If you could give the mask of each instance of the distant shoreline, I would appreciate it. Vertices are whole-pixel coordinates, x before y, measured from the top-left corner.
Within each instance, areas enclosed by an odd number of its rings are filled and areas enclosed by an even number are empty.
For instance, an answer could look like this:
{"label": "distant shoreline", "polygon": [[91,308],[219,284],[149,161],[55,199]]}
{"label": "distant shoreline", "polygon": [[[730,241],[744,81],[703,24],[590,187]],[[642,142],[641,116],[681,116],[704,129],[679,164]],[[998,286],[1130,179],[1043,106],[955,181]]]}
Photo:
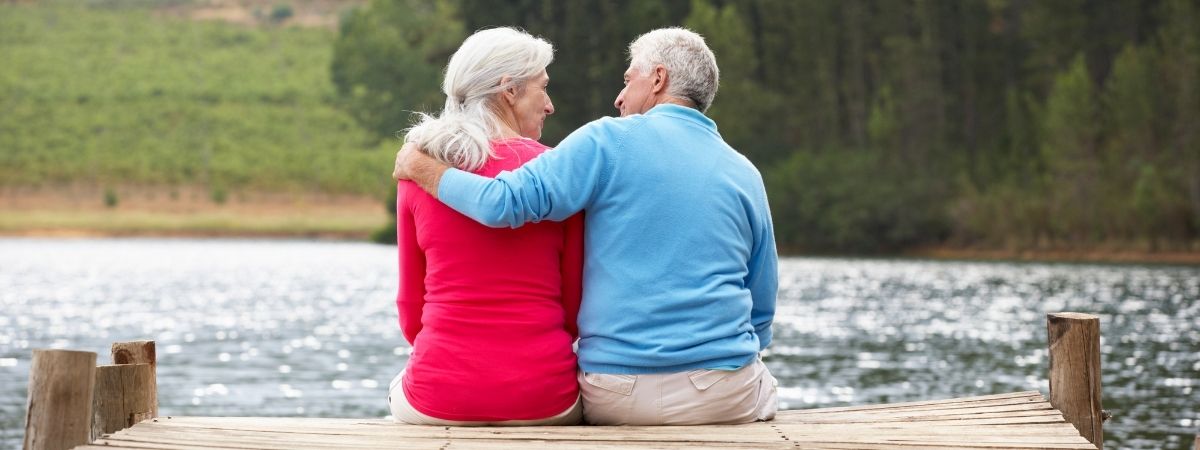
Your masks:
{"label": "distant shoreline", "polygon": [[180,230],[176,229],[106,229],[60,228],[44,228],[42,229],[0,229],[0,238],[53,238],[76,239],[135,238],[185,238],[208,239],[237,239],[241,238],[252,239],[260,238],[267,239],[304,239],[358,241],[367,241],[372,230],[329,230],[315,229],[293,230],[199,229]]}
{"label": "distant shoreline", "polygon": [[950,247],[936,247],[904,252],[897,256],[944,260],[999,261],[1028,262],[1096,263],[1195,265],[1200,265],[1200,251],[1144,251],[1101,249],[1010,250],[956,248]]}
{"label": "distant shoreline", "polygon": [[303,208],[291,211],[267,211],[261,212],[221,210],[192,213],[182,213],[147,211],[64,211],[60,210],[14,211],[0,210],[0,236],[15,237],[97,238],[114,237],[179,237],[212,238],[227,237],[300,238],[366,240],[374,231],[387,224],[387,212],[381,206],[369,211],[325,211]]}
{"label": "distant shoreline", "polygon": [[306,193],[237,192],[220,203],[214,202],[201,189],[181,188],[173,197],[153,188],[125,189],[116,205],[106,206],[95,189],[77,188],[80,192],[72,193],[63,189],[49,189],[32,192],[0,191],[0,236],[97,238],[110,237],[199,237],[299,238],[364,240],[390,221],[384,202],[367,196]]}
{"label": "distant shoreline", "polygon": [[[370,234],[387,223],[385,215],[381,210],[368,217],[301,219],[303,212],[285,216],[225,215],[225,221],[215,221],[211,215],[177,217],[167,214],[144,214],[137,218],[120,220],[121,213],[106,215],[84,214],[70,225],[48,226],[23,226],[10,215],[11,211],[0,211],[0,237],[59,238],[124,238],[135,237],[158,238],[264,238],[369,241]],[[780,256],[797,257],[819,257],[914,258],[935,260],[1089,263],[1200,265],[1200,252],[1171,251],[1087,250],[1006,250],[933,247],[890,254],[861,255],[794,253],[782,252]],[[63,211],[51,214],[60,218]],[[113,220],[101,222],[106,217]]]}
{"label": "distant shoreline", "polygon": [[[170,238],[264,238],[369,241],[372,234],[389,224],[389,214],[383,201],[365,195],[309,193],[236,192],[223,203],[214,203],[206,190],[196,187],[175,188],[175,195],[169,195],[161,189],[142,187],[123,187],[119,204],[106,207],[97,188],[84,185],[35,190],[0,189],[0,237],[87,238],[116,238],[139,237]],[[781,247],[781,255],[800,257],[916,258],[938,260],[1160,264],[1200,265],[1200,249],[1191,251],[1134,249],[1114,243],[1087,249],[1010,249],[976,248],[947,245],[926,247],[897,252],[859,255],[809,252]]]}

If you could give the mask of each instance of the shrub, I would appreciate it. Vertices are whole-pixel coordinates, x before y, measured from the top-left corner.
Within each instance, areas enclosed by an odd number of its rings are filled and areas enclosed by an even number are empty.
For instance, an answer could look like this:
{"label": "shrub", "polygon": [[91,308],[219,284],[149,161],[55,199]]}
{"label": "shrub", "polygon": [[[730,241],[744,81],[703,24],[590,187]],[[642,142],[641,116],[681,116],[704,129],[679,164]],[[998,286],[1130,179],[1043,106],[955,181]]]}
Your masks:
{"label": "shrub", "polygon": [[277,4],[272,9],[269,17],[272,23],[280,23],[292,17],[294,14],[293,8],[287,4]]}
{"label": "shrub", "polygon": [[109,208],[115,208],[119,202],[119,198],[117,194],[114,189],[110,187],[106,187],[104,191],[103,198],[105,206]]}

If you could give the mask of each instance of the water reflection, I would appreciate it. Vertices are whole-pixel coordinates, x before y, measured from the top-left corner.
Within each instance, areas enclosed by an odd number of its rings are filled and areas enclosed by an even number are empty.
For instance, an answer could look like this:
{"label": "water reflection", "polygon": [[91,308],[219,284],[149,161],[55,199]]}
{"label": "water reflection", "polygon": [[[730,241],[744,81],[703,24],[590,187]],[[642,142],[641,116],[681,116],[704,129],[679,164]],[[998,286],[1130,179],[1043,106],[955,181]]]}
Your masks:
{"label": "water reflection", "polygon": [[358,417],[386,415],[384,384],[404,365],[407,353],[393,354],[393,348],[402,345],[394,310],[395,256],[388,248],[366,244],[270,241],[107,240],[0,240],[0,385],[0,448],[18,446],[22,433],[30,350],[36,347],[69,348],[96,351],[105,364],[111,341],[155,339],[159,349],[160,412],[175,415],[296,415]]}
{"label": "water reflection", "polygon": [[1106,443],[1111,448],[1187,448],[1200,430],[1200,398],[1194,388],[1200,373],[1200,269],[1185,267],[969,263],[863,260],[791,259],[781,265],[781,294],[776,339],[767,361],[782,383],[781,400],[792,408],[903,401],[1032,390],[1048,392],[1045,312],[1086,311],[1101,316],[1104,405],[1117,416],[1106,424]]}
{"label": "water reflection", "polygon": [[[411,350],[400,336],[394,311],[395,255],[390,248],[366,244],[276,241],[108,240],[0,240],[0,446],[17,447],[21,437],[30,349],[48,347],[97,351],[105,361],[110,342],[150,338],[159,342],[160,412],[172,415],[232,415],[358,417],[384,417],[386,383],[403,365]],[[1181,267],[972,263],[837,259],[788,259],[781,264],[781,288],[774,342],[765,359],[780,380],[783,406],[790,409],[929,399],[1046,389],[1045,312],[1082,311],[1101,315],[1105,407],[1117,414],[1106,426],[1109,448],[1186,448],[1200,428],[1200,268]]]}

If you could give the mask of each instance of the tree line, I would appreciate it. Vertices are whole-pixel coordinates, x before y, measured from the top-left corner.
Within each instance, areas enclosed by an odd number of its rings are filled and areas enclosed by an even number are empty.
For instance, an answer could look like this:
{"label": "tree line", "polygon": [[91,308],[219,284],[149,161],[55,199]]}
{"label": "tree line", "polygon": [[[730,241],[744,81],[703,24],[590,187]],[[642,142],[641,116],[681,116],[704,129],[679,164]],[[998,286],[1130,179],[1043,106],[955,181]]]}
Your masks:
{"label": "tree line", "polygon": [[392,137],[412,122],[411,112],[441,109],[440,75],[449,57],[470,31],[493,26],[518,26],[555,44],[550,86],[557,112],[548,120],[543,141],[550,146],[585,122],[616,113],[612,105],[627,63],[627,45],[639,34],[662,26],[684,26],[704,35],[717,56],[722,73],[720,90],[710,112],[725,139],[754,162],[765,177],[781,249],[811,252],[889,252],[939,245],[1017,249],[1071,249],[1099,247],[1146,250],[1192,250],[1200,227],[1200,0],[895,0],[665,0],[512,0],[504,3],[487,0],[375,0],[345,15],[335,42],[331,74],[344,108],[381,139]]}

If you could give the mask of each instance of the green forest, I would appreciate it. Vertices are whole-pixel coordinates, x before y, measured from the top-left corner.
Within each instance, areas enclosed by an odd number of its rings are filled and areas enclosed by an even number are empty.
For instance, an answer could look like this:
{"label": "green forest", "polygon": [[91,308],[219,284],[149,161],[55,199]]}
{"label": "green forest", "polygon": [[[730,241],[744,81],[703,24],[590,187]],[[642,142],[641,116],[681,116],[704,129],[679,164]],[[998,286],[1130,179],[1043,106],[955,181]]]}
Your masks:
{"label": "green forest", "polygon": [[749,157],[765,175],[780,251],[812,253],[899,253],[926,247],[1032,250],[1104,248],[1143,251],[1195,251],[1200,230],[1200,0],[801,0],[511,0],[374,0],[343,11],[337,31],[170,21],[152,17],[141,2],[97,1],[86,7],[0,6],[0,177],[0,186],[71,181],[217,185],[238,188],[303,189],[385,195],[397,134],[412,122],[412,111],[434,111],[441,105],[440,76],[447,59],[471,31],[492,26],[518,26],[555,44],[551,92],[557,112],[548,119],[543,142],[551,146],[573,129],[601,116],[613,115],[629,42],[641,33],[661,26],[685,26],[707,37],[722,70],[720,90],[710,112],[728,143]]}

